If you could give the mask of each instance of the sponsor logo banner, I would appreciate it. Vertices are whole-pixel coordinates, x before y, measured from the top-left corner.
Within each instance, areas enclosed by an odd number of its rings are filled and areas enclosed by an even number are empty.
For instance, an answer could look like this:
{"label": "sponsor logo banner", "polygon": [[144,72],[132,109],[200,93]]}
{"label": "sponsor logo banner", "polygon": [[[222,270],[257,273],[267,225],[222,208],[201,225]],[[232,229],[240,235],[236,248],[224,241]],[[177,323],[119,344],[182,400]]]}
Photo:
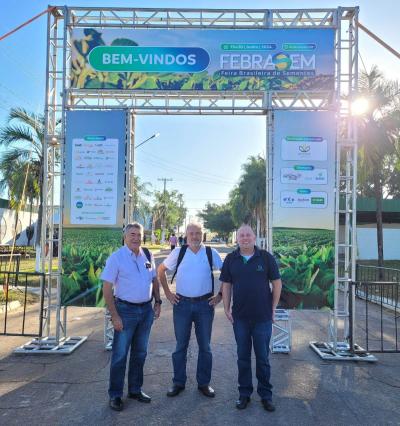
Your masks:
{"label": "sponsor logo banner", "polygon": [[279,261],[283,285],[280,305],[285,308],[308,309],[332,308],[334,301],[334,198],[335,178],[336,126],[334,112],[300,112],[278,111],[274,113],[273,188],[273,250]]}

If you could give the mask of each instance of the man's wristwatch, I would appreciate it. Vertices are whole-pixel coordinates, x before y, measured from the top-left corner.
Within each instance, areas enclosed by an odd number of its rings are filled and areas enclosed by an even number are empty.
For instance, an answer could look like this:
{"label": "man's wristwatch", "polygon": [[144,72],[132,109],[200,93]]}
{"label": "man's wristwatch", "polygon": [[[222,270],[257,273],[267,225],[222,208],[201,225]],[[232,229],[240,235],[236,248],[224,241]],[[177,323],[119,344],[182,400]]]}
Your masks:
{"label": "man's wristwatch", "polygon": [[159,300],[155,299],[155,304],[157,304],[161,305],[162,304],[162,300],[160,298]]}
{"label": "man's wristwatch", "polygon": [[220,291],[219,290],[218,295],[222,297],[222,291]]}

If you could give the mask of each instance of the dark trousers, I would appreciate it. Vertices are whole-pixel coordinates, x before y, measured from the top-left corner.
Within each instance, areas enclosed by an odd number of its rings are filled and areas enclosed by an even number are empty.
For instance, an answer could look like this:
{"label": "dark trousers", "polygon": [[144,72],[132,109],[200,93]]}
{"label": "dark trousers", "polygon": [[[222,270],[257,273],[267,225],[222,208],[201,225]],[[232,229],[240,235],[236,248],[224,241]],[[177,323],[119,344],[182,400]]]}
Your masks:
{"label": "dark trousers", "polygon": [[132,393],[139,393],[143,384],[143,369],[147,353],[147,349],[150,332],[154,317],[154,313],[151,303],[141,306],[134,306],[121,303],[116,301],[116,306],[118,313],[122,320],[123,324],[123,331],[114,331],[110,372],[109,394],[110,398],[122,397],[123,393],[126,365],[128,353],[130,348],[130,353],[128,373],[128,391]]}
{"label": "dark trousers", "polygon": [[198,345],[198,357],[196,378],[199,386],[204,386],[209,384],[211,379],[212,361],[212,354],[210,345],[212,326],[214,315],[214,308],[210,306],[208,300],[198,301],[193,301],[181,299],[178,304],[173,306],[173,314],[174,328],[176,340],[176,349],[172,356],[174,372],[173,383],[184,387],[187,379],[186,373],[187,353],[192,327],[192,323],[194,323],[196,336]]}
{"label": "dark trousers", "polygon": [[238,387],[240,396],[249,396],[253,393],[251,359],[251,351],[253,345],[256,359],[256,375],[258,382],[257,391],[261,399],[272,400],[272,386],[270,383],[270,366],[268,357],[269,355],[269,345],[272,332],[272,321],[256,322],[248,320],[234,319],[233,327],[237,345],[238,365]]}

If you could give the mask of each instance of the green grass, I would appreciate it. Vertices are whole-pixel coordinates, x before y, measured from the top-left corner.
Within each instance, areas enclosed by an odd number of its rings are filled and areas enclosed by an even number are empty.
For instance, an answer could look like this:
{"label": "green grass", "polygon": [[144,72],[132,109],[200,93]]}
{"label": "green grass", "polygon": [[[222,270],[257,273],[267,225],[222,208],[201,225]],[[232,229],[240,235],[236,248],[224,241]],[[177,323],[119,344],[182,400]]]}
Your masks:
{"label": "green grass", "polygon": [[[24,304],[25,297],[25,293],[23,291],[12,289],[10,289],[8,293],[8,303],[12,301],[18,301],[22,304]],[[27,304],[31,304],[35,303],[39,301],[39,296],[35,294],[27,293]],[[0,289],[0,305],[5,305],[6,299],[6,295],[4,291]]]}

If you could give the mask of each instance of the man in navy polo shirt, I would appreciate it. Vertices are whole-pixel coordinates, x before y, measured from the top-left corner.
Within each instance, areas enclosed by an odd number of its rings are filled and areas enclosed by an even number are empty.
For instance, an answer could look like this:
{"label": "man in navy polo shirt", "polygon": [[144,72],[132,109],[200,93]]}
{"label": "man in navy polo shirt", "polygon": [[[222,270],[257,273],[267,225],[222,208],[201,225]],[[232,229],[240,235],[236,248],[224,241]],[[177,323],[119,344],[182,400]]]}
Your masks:
{"label": "man in navy polo shirt", "polygon": [[[275,260],[271,254],[255,246],[256,237],[251,227],[247,225],[242,225],[237,232],[238,249],[228,255],[225,259],[221,272],[220,279],[222,283],[223,301],[226,316],[232,324],[237,344],[238,366],[239,398],[235,404],[238,409],[246,408],[253,390],[251,363],[251,350],[253,345],[256,358],[256,375],[258,382],[257,391],[260,396],[264,408],[268,411],[274,411],[275,407],[272,402],[272,386],[270,382],[269,345],[272,332],[272,323],[274,319],[274,313],[279,301],[282,285],[278,267]],[[231,312],[231,296],[233,288],[233,306]],[[273,286],[271,291],[270,282]]]}

